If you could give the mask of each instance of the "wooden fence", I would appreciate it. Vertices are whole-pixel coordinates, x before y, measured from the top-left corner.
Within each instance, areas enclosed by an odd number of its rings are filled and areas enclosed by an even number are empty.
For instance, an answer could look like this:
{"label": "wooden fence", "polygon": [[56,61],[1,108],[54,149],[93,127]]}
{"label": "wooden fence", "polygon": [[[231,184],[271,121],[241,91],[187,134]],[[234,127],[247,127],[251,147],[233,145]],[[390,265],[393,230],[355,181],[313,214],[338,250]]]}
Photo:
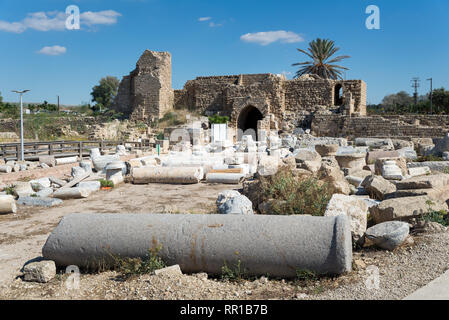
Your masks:
{"label": "wooden fence", "polygon": [[[62,157],[77,156],[81,158],[89,155],[90,148],[98,148],[102,151],[115,150],[116,145],[125,145],[129,151],[138,150],[146,151],[152,148],[153,146],[148,140],[144,140],[141,142],[111,141],[62,141],[40,142],[28,142],[24,143],[24,158],[31,161],[39,159],[39,156],[52,155],[58,158]],[[20,143],[9,143],[5,144],[0,144],[0,157],[6,161],[11,160],[18,160],[20,157]]]}

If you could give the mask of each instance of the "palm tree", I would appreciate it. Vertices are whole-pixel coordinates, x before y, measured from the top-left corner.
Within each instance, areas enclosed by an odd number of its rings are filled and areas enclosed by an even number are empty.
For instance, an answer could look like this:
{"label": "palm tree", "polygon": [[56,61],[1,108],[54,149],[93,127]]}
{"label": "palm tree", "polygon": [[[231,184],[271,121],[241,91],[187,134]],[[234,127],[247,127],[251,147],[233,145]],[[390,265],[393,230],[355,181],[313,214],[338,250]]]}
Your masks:
{"label": "palm tree", "polygon": [[335,80],[342,79],[342,71],[338,69],[348,70],[348,68],[333,64],[346,58],[350,58],[350,56],[339,56],[329,60],[340,48],[335,46],[334,41],[327,39],[321,39],[319,38],[309,43],[308,52],[301,49],[296,49],[300,52],[305,54],[314,60],[310,61],[292,64],[292,66],[303,66],[296,72],[295,79],[306,74],[312,74],[320,76],[322,78]]}

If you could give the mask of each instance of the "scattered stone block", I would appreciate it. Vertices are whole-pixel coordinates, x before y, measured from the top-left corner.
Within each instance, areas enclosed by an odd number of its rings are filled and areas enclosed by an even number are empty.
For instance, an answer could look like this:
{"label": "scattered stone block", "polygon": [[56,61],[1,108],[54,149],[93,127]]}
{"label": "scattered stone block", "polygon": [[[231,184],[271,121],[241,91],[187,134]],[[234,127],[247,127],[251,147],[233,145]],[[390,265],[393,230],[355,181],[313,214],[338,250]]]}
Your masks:
{"label": "scattered stone block", "polygon": [[259,160],[257,172],[262,176],[268,176],[276,174],[279,168],[281,161],[278,157],[272,156],[265,156]]}
{"label": "scattered stone block", "polygon": [[40,191],[47,188],[50,188],[51,184],[51,182],[49,178],[39,178],[41,179],[31,180],[30,182],[32,189],[36,192]]}
{"label": "scattered stone block", "polygon": [[371,151],[366,154],[366,163],[369,164],[374,164],[378,158],[395,158],[400,157],[400,155],[398,151],[391,151],[378,150],[374,151]]}
{"label": "scattered stone block", "polygon": [[5,214],[16,213],[17,209],[15,200],[13,196],[9,195],[0,195],[0,214]]}
{"label": "scattered stone block", "polygon": [[0,168],[0,173],[11,173],[12,171],[12,167],[8,165],[1,165]]}
{"label": "scattered stone block", "polygon": [[427,175],[431,173],[431,171],[429,167],[419,167],[415,168],[409,168],[408,171],[410,176],[414,177],[418,176]]}
{"label": "scattered stone block", "polygon": [[155,275],[159,275],[164,276],[169,275],[167,276],[176,275],[182,275],[182,272],[179,266],[180,265],[175,265],[160,269],[154,271]]}
{"label": "scattered stone block", "polygon": [[24,280],[27,281],[33,282],[46,283],[53,279],[56,275],[56,266],[54,261],[48,260],[42,260],[44,261],[33,262],[26,264],[23,268]]}
{"label": "scattered stone block", "polygon": [[344,215],[348,217],[350,222],[351,229],[351,233],[354,241],[359,241],[365,233],[367,226],[367,215],[368,207],[366,203],[362,200],[355,197],[338,194],[334,194],[328,204],[325,212],[324,216],[333,216]]}
{"label": "scattered stone block", "polygon": [[76,199],[87,198],[90,194],[92,192],[90,189],[84,188],[77,187],[73,188],[67,188],[65,189],[61,188],[57,190],[53,193],[53,198],[56,198],[64,200],[71,199]]}
{"label": "scattered stone block", "polygon": [[49,177],[50,182],[57,185],[61,187],[67,184],[68,183],[64,180],[54,177]]}
{"label": "scattered stone block", "polygon": [[42,198],[46,198],[50,196],[53,192],[54,191],[53,188],[46,188],[42,189],[36,193],[36,196]]}
{"label": "scattered stone block", "polygon": [[63,200],[55,198],[43,197],[42,198],[38,197],[32,197],[26,196],[28,197],[20,197],[17,201],[17,203],[21,205],[32,206],[52,207],[63,203]]}
{"label": "scattered stone block", "polygon": [[75,163],[78,161],[78,157],[76,156],[74,156],[72,157],[57,158],[56,161],[56,165],[70,164]]}
{"label": "scattered stone block", "polygon": [[339,145],[337,144],[329,144],[325,145],[315,145],[315,150],[323,157],[331,156],[335,156],[336,155],[339,148]]}
{"label": "scattered stone block", "polygon": [[218,196],[216,203],[218,209],[221,214],[253,214],[252,203],[246,196],[242,195],[237,191],[231,190],[222,191]]}
{"label": "scattered stone block", "polygon": [[47,156],[39,156],[39,162],[43,168],[43,164],[49,167],[54,167],[56,165],[56,161],[54,156],[50,156],[51,155]]}
{"label": "scattered stone block", "polygon": [[83,181],[79,183],[78,183],[77,187],[88,189],[92,191],[93,192],[99,191],[101,187],[101,185],[100,181]]}
{"label": "scattered stone block", "polygon": [[381,172],[383,177],[388,180],[402,180],[403,178],[402,172],[400,168],[397,166],[395,161],[391,160],[387,161],[383,163]]}
{"label": "scattered stone block", "polygon": [[397,190],[421,189],[428,189],[442,187],[449,185],[449,174],[434,174],[436,175],[431,175],[419,176],[406,179],[396,183]]}
{"label": "scattered stone block", "polygon": [[444,202],[432,199],[427,196],[414,196],[412,197],[407,197],[388,199],[381,202],[378,206],[372,207],[369,210],[371,215],[376,223],[380,223],[388,221],[401,220],[409,221],[413,218],[427,214],[431,209],[437,211],[443,210],[448,211],[448,205]]}
{"label": "scattered stone block", "polygon": [[392,183],[380,176],[372,175],[368,176],[362,181],[361,186],[365,188],[365,189],[372,198],[379,200],[383,200],[387,198],[389,194],[396,192],[396,186]]}
{"label": "scattered stone block", "polygon": [[32,194],[34,194],[34,191],[31,186],[30,182],[26,182],[18,181],[14,183],[14,195],[18,197],[25,196],[29,196]]}
{"label": "scattered stone block", "polygon": [[394,161],[396,165],[400,168],[401,174],[402,176],[406,176],[408,173],[407,163],[405,159],[400,157],[390,157],[386,158],[378,158],[375,163],[374,173],[378,175],[382,175],[382,168],[385,162],[390,161]]}
{"label": "scattered stone block", "polygon": [[192,184],[199,183],[199,181],[203,179],[204,175],[203,167],[142,167],[140,168],[133,168],[132,175],[133,183],[136,184],[159,183],[184,184]]}
{"label": "scattered stone block", "polygon": [[370,242],[379,247],[386,250],[392,251],[402,244],[405,241],[409,234],[409,224],[404,222],[396,221],[390,221],[388,222],[381,223],[369,228],[366,232],[365,236]]}
{"label": "scattered stone block", "polygon": [[335,157],[341,169],[346,169],[347,175],[351,175],[353,172],[357,172],[358,171],[363,170],[363,168],[366,164],[365,154],[361,153],[351,153],[353,154],[336,155]]}
{"label": "scattered stone block", "polygon": [[304,169],[308,170],[314,173],[318,172],[321,167],[321,157],[319,153],[313,150],[300,149],[295,156],[295,160],[297,164],[297,168]]}

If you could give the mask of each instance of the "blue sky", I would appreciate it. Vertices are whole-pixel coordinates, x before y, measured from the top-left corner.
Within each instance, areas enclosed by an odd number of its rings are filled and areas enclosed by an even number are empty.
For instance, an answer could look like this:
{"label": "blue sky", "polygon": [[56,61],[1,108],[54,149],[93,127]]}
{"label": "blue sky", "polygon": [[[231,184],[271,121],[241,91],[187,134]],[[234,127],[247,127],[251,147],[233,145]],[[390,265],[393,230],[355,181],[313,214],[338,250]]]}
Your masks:
{"label": "blue sky", "polygon": [[[341,49],[340,53],[350,55],[342,64],[350,69],[346,75],[346,79],[364,79],[368,84],[368,103],[379,103],[385,95],[401,90],[412,91],[410,80],[414,77],[421,77],[420,95],[428,92],[429,83],[424,80],[433,76],[435,86],[449,88],[449,0],[371,0],[320,1],[206,0],[175,1],[165,0],[39,0],[0,0],[0,90],[5,101],[16,101],[17,97],[9,91],[16,89],[31,89],[24,100],[31,102],[56,102],[56,95],[60,95],[61,103],[74,105],[90,101],[91,88],[104,76],[111,75],[121,78],[133,69],[137,60],[145,49],[171,52],[173,88],[182,88],[185,82],[198,76],[249,73],[284,73],[291,78],[295,70],[290,64],[305,60],[305,56],[298,53],[295,48],[307,48],[308,42],[318,37],[333,39]],[[65,10],[68,5],[77,5],[81,13],[81,30],[65,30]],[[380,30],[368,30],[365,26],[366,15],[365,10],[368,5],[377,5],[380,10]]]}

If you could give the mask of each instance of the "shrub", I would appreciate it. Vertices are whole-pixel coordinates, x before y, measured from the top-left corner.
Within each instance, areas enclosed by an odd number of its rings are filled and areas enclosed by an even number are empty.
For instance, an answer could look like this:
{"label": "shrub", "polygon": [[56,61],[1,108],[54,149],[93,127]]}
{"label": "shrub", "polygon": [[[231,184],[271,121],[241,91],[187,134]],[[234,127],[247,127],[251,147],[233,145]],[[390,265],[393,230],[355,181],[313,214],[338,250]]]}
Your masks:
{"label": "shrub", "polygon": [[213,124],[224,124],[228,122],[229,121],[229,117],[227,116],[213,115],[208,117],[210,123]]}
{"label": "shrub", "polygon": [[165,138],[164,133],[162,132],[160,132],[156,137],[157,140],[164,140]]}
{"label": "shrub", "polygon": [[121,274],[123,278],[128,279],[132,277],[144,274],[150,274],[159,269],[166,267],[165,262],[160,258],[158,254],[162,247],[158,245],[157,247],[150,249],[145,259],[137,258],[130,258],[128,257],[122,258],[119,256],[111,255],[114,261],[113,265],[113,269]]}
{"label": "shrub", "polygon": [[99,180],[102,188],[106,187],[110,187],[113,188],[114,186],[114,185],[113,181],[104,179],[101,179]]}
{"label": "shrub", "polygon": [[[238,282],[243,280],[246,276],[247,271],[244,267],[243,269],[242,263],[240,259],[238,259],[236,263],[235,262],[233,266],[228,266],[227,262],[225,261],[224,260],[224,265],[222,267],[222,274],[221,276],[222,280],[232,281],[236,281]],[[240,255],[238,251],[235,252],[236,256]]]}
{"label": "shrub", "polygon": [[425,221],[432,222],[436,222],[444,226],[448,227],[449,225],[449,213],[443,210],[439,211],[436,211],[431,207],[435,204],[431,201],[429,200],[425,203],[428,207],[428,213],[423,215],[421,219]]}
{"label": "shrub", "polygon": [[3,189],[4,193],[5,191],[7,195],[13,195],[14,197],[15,193],[15,187],[12,185],[6,187]]}
{"label": "shrub", "polygon": [[260,186],[263,199],[259,199],[265,201],[271,199],[271,209],[270,214],[286,215],[307,214],[315,216],[320,216],[324,215],[325,209],[332,196],[333,192],[332,187],[327,183],[321,181],[314,177],[295,177],[287,168],[281,168],[275,175],[266,177],[261,177]]}

